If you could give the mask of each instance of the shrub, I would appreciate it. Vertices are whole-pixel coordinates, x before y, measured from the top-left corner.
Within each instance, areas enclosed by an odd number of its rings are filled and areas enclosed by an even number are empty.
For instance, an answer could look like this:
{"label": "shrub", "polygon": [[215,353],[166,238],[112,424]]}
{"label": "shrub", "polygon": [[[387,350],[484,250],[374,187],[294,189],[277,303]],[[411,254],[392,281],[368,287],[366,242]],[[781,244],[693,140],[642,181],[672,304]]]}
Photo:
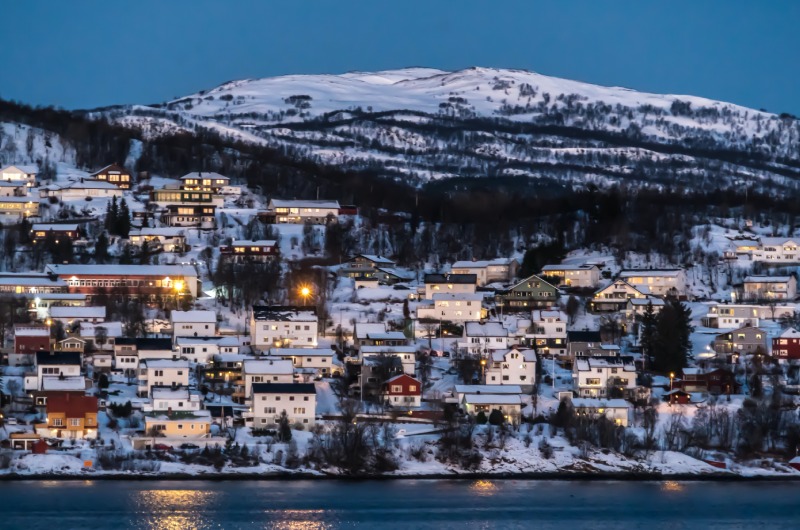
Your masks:
{"label": "shrub", "polygon": [[477,424],[483,425],[487,423],[488,419],[484,411],[480,411],[476,416],[475,420]]}
{"label": "shrub", "polygon": [[488,420],[488,422],[492,425],[498,426],[503,424],[505,422],[505,418],[502,412],[497,409],[491,410]]}

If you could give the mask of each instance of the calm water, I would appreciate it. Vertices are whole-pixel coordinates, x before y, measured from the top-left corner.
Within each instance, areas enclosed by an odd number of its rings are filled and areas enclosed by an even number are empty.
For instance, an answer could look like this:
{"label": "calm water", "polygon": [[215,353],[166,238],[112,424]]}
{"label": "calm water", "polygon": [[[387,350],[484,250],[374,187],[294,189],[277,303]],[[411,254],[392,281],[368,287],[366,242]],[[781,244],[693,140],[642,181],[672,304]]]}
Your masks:
{"label": "calm water", "polygon": [[0,529],[139,529],[282,528],[291,529],[346,528],[532,528],[553,529],[592,528],[612,529],[627,528],[665,529],[696,528],[800,528],[800,504],[796,499],[799,483],[632,482],[563,482],[502,480],[488,481],[405,480],[349,482],[327,481],[235,481],[231,482],[175,481],[124,482],[116,481],[33,481],[0,483]]}

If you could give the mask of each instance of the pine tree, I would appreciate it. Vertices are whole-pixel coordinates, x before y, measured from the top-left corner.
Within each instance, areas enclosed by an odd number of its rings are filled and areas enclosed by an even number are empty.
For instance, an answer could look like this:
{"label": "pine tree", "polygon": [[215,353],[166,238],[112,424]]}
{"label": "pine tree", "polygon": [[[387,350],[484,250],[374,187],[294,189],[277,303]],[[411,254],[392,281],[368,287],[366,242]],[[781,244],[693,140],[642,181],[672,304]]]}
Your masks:
{"label": "pine tree", "polygon": [[108,206],[107,209],[105,221],[105,228],[109,233],[116,234],[119,212],[119,207],[117,203],[117,198],[114,196]]}
{"label": "pine tree", "polygon": [[129,245],[125,245],[119,259],[119,264],[132,264],[132,258],[130,249]]}
{"label": "pine tree", "polygon": [[94,256],[96,263],[101,264],[105,263],[108,260],[109,256],[108,250],[109,246],[109,241],[107,236],[105,232],[102,232],[95,242],[95,247]]}
{"label": "pine tree", "polygon": [[690,336],[694,328],[691,324],[691,313],[688,307],[676,299],[668,299],[658,316],[656,324],[657,337],[655,343],[653,368],[664,373],[671,372],[677,372],[688,365],[688,359],[692,346]]}
{"label": "pine tree", "polygon": [[123,238],[127,238],[129,234],[131,226],[131,221],[130,212],[125,198],[123,198],[119,206],[119,210],[116,221],[116,233]]}
{"label": "pine tree", "polygon": [[652,302],[648,302],[645,311],[640,320],[641,329],[640,334],[641,339],[640,342],[645,363],[645,369],[649,368],[652,361],[652,356],[655,348],[657,336],[656,323],[657,325],[657,318],[654,311]]}

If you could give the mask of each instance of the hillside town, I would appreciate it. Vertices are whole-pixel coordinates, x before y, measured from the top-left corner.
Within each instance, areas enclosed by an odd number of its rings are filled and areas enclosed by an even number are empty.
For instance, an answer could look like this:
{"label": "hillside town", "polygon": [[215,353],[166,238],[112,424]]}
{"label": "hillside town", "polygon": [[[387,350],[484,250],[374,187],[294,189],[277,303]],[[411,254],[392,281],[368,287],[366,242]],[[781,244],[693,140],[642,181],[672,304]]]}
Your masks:
{"label": "hillside town", "polygon": [[[787,474],[800,469],[795,453],[800,441],[800,318],[797,288],[800,238],[773,235],[775,229],[731,216],[693,227],[690,244],[704,259],[671,264],[664,256],[597,248],[545,253],[549,239],[537,247],[513,246],[500,255],[466,249],[456,240],[448,258],[408,259],[412,251],[397,233],[415,222],[404,212],[370,211],[330,198],[269,197],[220,173],[201,171],[165,177],[111,163],[102,168],[48,167],[44,177],[36,165],[19,163],[0,168],[0,216],[3,250],[0,260],[0,325],[2,412],[0,416],[0,473],[121,473],[277,472],[434,474],[452,472],[592,472]],[[439,245],[430,227],[418,227],[432,249]]]}

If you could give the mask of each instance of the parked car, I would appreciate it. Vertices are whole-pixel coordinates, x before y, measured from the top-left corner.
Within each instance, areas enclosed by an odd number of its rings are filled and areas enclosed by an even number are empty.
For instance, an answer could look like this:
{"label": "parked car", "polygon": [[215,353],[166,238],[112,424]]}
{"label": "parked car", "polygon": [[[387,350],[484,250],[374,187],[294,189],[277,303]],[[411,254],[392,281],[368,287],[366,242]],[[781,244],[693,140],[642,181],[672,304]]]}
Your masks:
{"label": "parked car", "polygon": [[172,450],[172,447],[166,444],[156,444],[152,447],[154,451],[168,451]]}
{"label": "parked car", "polygon": [[190,443],[184,443],[179,446],[180,449],[184,451],[199,450],[200,448],[198,445]]}

